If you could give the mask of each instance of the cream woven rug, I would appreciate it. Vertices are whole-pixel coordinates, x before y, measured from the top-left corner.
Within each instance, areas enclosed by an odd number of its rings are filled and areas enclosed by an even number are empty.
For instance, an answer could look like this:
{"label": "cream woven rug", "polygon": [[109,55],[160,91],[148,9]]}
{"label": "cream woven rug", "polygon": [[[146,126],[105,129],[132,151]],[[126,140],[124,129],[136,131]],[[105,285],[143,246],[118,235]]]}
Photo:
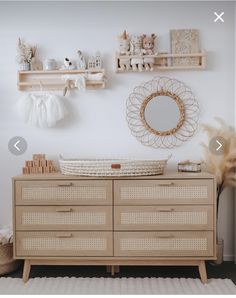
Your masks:
{"label": "cream woven rug", "polygon": [[183,278],[102,278],[78,278],[72,277],[44,278],[31,278],[25,285],[20,278],[6,278],[2,277],[0,280],[0,295],[3,294],[236,294],[236,285],[229,279],[210,279],[206,285],[202,284],[199,279]]}

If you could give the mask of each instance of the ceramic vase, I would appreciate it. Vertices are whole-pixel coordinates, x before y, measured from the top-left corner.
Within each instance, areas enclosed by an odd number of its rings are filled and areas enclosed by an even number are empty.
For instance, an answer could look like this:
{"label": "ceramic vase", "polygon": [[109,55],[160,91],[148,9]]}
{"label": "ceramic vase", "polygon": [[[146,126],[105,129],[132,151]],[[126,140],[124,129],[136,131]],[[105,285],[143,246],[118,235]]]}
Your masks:
{"label": "ceramic vase", "polygon": [[30,63],[26,62],[19,64],[19,70],[22,71],[29,71],[30,69]]}

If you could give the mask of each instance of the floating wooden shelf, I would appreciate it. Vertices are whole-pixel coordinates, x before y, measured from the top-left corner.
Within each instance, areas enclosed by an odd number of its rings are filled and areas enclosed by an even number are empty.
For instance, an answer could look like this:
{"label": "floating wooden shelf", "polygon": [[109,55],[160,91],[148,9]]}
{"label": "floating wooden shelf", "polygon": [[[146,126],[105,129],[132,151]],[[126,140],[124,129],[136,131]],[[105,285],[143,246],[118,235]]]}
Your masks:
{"label": "floating wooden shelf", "polygon": [[[165,70],[202,70],[206,68],[206,55],[205,51],[203,51],[199,53],[183,54],[174,54],[168,53],[168,54],[146,55],[121,55],[117,54],[116,57],[116,72],[118,73],[131,72],[140,72],[138,71],[133,71],[132,69],[128,70],[124,70],[120,68],[119,60],[122,59],[126,58],[131,60],[133,58],[153,58],[155,59],[153,72],[154,71]],[[176,63],[177,62],[173,63],[173,58],[199,58],[199,61],[197,65],[191,64],[175,65]],[[143,69],[144,72],[150,72],[150,70],[147,70]],[[160,65],[160,64],[161,59],[164,65]]]}
{"label": "floating wooden shelf", "polygon": [[90,80],[86,79],[86,89],[101,89],[105,88],[105,73],[104,69],[91,69],[87,70],[53,70],[49,71],[45,70],[39,71],[18,71],[18,89],[23,91],[24,90],[32,90],[36,91],[41,89],[41,85],[43,90],[62,90],[65,86],[66,82],[62,78],[63,75],[89,74],[103,74],[104,78],[101,80]]}

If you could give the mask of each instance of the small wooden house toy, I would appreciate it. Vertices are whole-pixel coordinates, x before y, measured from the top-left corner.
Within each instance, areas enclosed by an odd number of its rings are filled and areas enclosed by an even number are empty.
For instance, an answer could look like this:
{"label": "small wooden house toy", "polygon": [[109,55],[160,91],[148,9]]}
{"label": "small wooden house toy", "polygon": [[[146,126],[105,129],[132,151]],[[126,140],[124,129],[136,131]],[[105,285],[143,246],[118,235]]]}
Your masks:
{"label": "small wooden house toy", "polygon": [[101,69],[102,64],[101,57],[100,53],[98,51],[95,56],[90,56],[88,60],[88,69]]}

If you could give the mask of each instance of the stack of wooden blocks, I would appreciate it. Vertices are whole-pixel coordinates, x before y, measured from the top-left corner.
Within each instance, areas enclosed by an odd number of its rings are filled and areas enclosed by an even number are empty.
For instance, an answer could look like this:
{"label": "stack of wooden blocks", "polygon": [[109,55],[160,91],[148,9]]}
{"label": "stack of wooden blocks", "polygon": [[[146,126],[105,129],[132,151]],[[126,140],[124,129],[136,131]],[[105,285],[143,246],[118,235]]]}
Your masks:
{"label": "stack of wooden blocks", "polygon": [[51,173],[56,172],[54,165],[52,160],[46,160],[45,154],[34,154],[33,156],[33,160],[27,161],[25,163],[25,167],[23,167],[23,174],[36,174]]}

